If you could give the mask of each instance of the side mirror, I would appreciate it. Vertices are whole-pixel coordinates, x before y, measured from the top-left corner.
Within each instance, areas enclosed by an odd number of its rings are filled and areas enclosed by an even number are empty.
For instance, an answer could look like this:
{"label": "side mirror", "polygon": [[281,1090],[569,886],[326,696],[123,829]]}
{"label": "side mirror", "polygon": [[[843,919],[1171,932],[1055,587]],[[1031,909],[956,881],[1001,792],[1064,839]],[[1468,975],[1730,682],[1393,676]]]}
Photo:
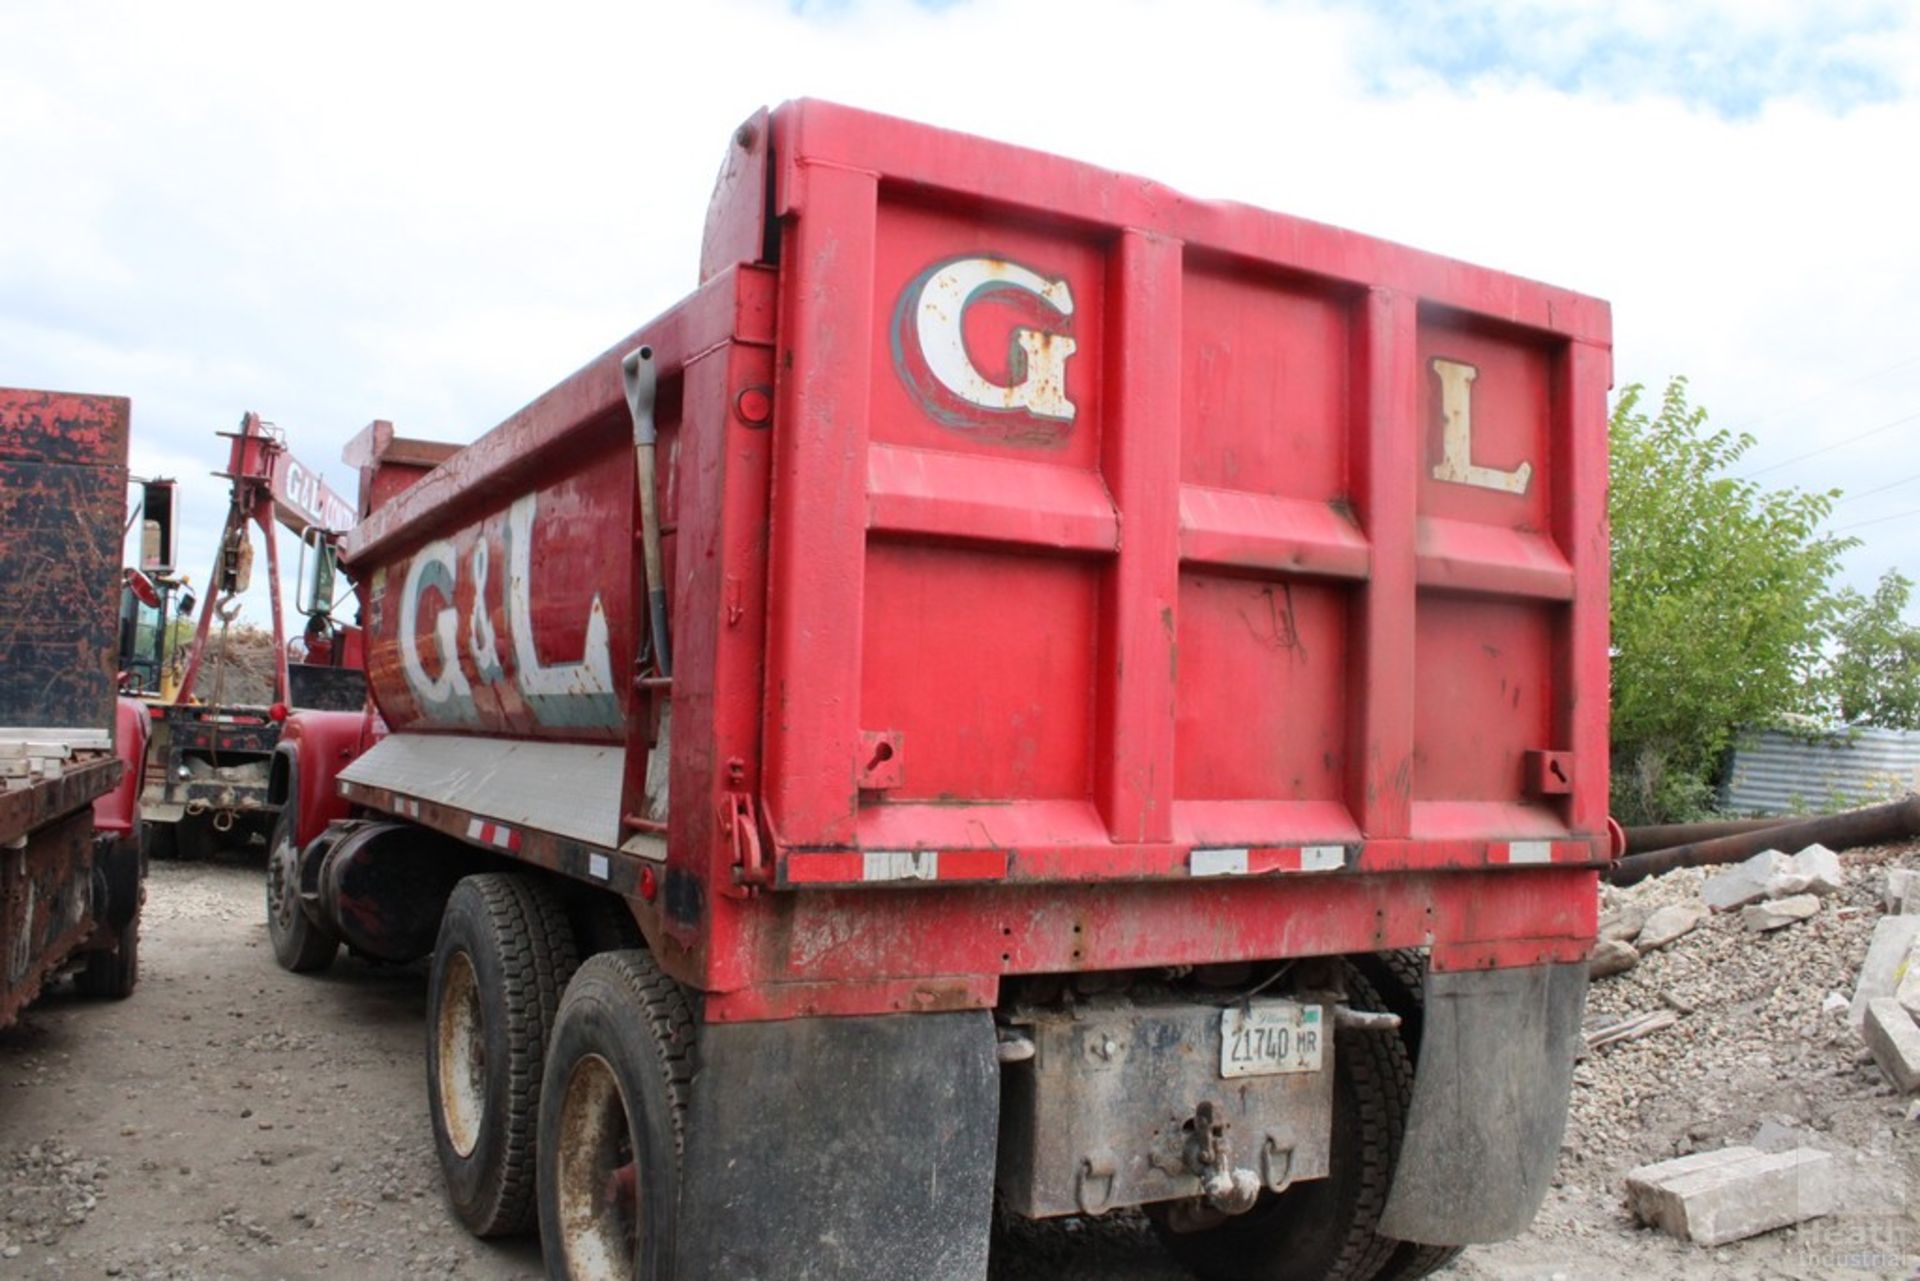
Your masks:
{"label": "side mirror", "polygon": [[190,588],[182,590],[177,602],[176,609],[178,616],[188,617],[192,615],[196,602],[196,598]]}
{"label": "side mirror", "polygon": [[176,482],[170,479],[156,479],[142,482],[139,569],[147,575],[170,576],[175,568]]}
{"label": "side mirror", "polygon": [[317,527],[309,527],[302,537],[296,577],[297,585],[296,609],[308,617],[330,617],[339,572],[336,547],[326,533]]}

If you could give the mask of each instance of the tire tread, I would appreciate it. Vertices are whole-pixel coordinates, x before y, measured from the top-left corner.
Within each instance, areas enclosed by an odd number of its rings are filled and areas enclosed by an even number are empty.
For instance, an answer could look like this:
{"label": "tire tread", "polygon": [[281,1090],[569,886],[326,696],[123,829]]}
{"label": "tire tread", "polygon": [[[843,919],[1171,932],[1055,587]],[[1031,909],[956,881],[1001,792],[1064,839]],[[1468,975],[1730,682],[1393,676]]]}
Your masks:
{"label": "tire tread", "polygon": [[82,967],[74,976],[75,989],[79,994],[94,999],[121,1000],[130,996],[137,985],[139,974],[138,947],[138,913],[121,932],[121,937],[114,947],[89,953]]}
{"label": "tire tread", "polygon": [[[296,799],[291,794],[280,808],[268,845],[268,891],[267,912],[270,938],[276,961],[289,972],[300,974],[320,972],[330,967],[339,950],[340,940],[332,931],[309,917],[303,907],[295,907],[290,928],[283,938],[274,928],[275,914],[271,894],[272,878],[283,831],[290,842],[297,831]],[[299,894],[297,870],[300,861],[296,852],[294,863],[296,869],[295,884],[283,888],[283,893]]]}
{"label": "tire tread", "polygon": [[663,971],[649,951],[637,948],[596,954],[588,963],[611,974],[645,1013],[651,1040],[659,1055],[662,1082],[669,1100],[669,1118],[676,1157],[684,1156],[686,1141],[686,1114],[693,1075],[696,1023],[692,1007],[682,986]]}
{"label": "tire tread", "polygon": [[[578,965],[577,950],[564,905],[551,887],[529,876],[512,873],[483,873],[463,878],[454,892],[474,895],[489,945],[496,951],[502,976],[498,1007],[505,1017],[507,1111],[498,1179],[489,1204],[463,1215],[472,1231],[482,1237],[520,1234],[532,1229],[536,1220],[537,1116],[545,1055],[561,995]],[[431,1018],[429,1036],[438,1022]]]}
{"label": "tire tread", "polygon": [[[1424,989],[1428,957],[1423,949],[1411,948],[1375,953],[1376,973],[1385,1007],[1401,1014],[1412,1034],[1404,1037],[1410,1063],[1419,1050],[1418,1036],[1424,1025]],[[1410,1242],[1396,1242],[1397,1248],[1372,1281],[1419,1281],[1455,1261],[1464,1251],[1464,1247],[1432,1245]],[[1411,1073],[1407,1082],[1407,1106],[1410,1112],[1412,1083]]]}

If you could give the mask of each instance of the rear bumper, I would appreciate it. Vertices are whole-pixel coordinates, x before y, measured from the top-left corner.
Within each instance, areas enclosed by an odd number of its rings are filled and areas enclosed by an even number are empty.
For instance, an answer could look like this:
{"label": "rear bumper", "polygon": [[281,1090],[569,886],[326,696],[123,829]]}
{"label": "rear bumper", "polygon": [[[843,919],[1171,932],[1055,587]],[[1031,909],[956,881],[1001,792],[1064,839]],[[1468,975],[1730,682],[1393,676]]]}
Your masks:
{"label": "rear bumper", "polygon": [[1218,878],[1169,882],[930,887],[894,890],[823,890],[703,903],[712,916],[702,949],[659,948],[676,977],[708,993],[708,1021],[993,1007],[1003,978],[1016,975],[1127,970],[1426,948],[1438,973],[1584,964],[1595,932],[1598,869],[1575,864],[1463,871]]}

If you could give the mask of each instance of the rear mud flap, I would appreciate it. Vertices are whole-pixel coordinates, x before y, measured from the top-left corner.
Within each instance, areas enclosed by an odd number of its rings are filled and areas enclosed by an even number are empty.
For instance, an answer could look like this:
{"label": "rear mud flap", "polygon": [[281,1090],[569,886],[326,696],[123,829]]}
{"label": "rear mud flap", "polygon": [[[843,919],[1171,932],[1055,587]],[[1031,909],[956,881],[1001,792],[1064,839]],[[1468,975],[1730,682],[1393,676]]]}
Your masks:
{"label": "rear mud flap", "polygon": [[1436,1245],[1478,1244],[1506,1239],[1526,1229],[1546,1195],[1564,1132],[1587,985],[1585,963],[1427,975],[1422,1038],[1409,1123],[1380,1232],[1403,1240]]}
{"label": "rear mud flap", "polygon": [[700,1030],[700,1067],[694,1080],[681,1185],[675,1276],[681,1281],[752,1277],[796,1281],[978,1281],[986,1275],[1000,1093],[994,1028],[984,1011],[706,1025]]}

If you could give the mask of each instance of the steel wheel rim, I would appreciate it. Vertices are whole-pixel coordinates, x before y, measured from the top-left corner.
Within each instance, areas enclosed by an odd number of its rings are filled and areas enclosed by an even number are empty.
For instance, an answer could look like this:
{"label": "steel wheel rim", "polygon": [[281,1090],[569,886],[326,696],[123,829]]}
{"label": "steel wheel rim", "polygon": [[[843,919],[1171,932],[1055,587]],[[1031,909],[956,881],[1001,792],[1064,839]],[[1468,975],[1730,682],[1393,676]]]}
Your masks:
{"label": "steel wheel rim", "polygon": [[443,975],[436,1030],[439,1109],[442,1125],[455,1152],[464,1159],[476,1149],[486,1114],[486,1058],[478,983],[468,954],[457,950],[449,956]]}
{"label": "steel wheel rim", "polygon": [[296,853],[291,840],[283,839],[274,847],[269,856],[268,891],[270,917],[282,935],[290,933],[295,923],[293,914],[301,910],[294,884]]}
{"label": "steel wheel rim", "polygon": [[570,1281],[598,1281],[602,1278],[632,1276],[642,1224],[640,1176],[625,1097],[611,1064],[595,1053],[581,1057],[569,1073],[561,1105],[556,1184],[557,1217]]}

